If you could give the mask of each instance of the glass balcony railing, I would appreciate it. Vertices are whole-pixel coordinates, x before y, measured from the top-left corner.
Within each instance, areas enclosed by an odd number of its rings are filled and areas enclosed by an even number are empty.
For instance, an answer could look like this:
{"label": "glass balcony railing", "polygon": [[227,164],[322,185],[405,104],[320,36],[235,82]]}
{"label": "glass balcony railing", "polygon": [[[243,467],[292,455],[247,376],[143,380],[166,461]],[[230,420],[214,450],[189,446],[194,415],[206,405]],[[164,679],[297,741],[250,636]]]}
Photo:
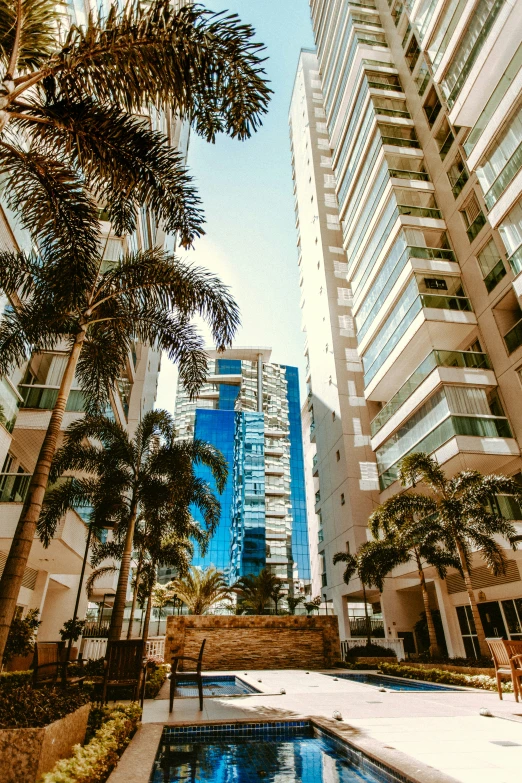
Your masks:
{"label": "glass balcony railing", "polygon": [[18,394],[7,378],[0,378],[0,422],[10,434],[13,431],[18,411],[18,407],[20,399]]}
{"label": "glass balcony railing", "polygon": [[445,442],[458,435],[463,436],[501,438],[511,438],[512,434],[508,420],[504,417],[487,417],[456,415],[451,415],[420,441],[411,449],[401,456],[399,460],[379,476],[380,489],[384,490],[399,478],[399,462],[407,454],[420,451],[430,454],[442,446]]}
{"label": "glass balcony railing", "polygon": [[[29,385],[23,384],[18,387],[23,400],[20,404],[20,408],[27,408],[45,410],[52,410],[56,403],[59,387],[55,387],[39,385]],[[84,393],[79,390],[71,390],[68,399],[66,407],[66,411],[72,411],[83,412],[85,409],[85,400]]]}
{"label": "glass balcony railing", "polygon": [[420,294],[422,306],[427,308],[444,309],[464,311],[472,311],[471,303],[467,297],[451,295],[453,296],[435,294]]}
{"label": "glass balcony railing", "polygon": [[403,205],[399,204],[398,207],[399,214],[416,216],[417,217],[424,217],[442,219],[442,214],[440,210],[436,208],[423,207],[417,206]]}
{"label": "glass balcony railing", "polygon": [[469,241],[472,242],[486,224],[486,219],[483,213],[479,211],[479,213],[473,222],[469,226],[466,231]]}
{"label": "glass balcony railing", "polygon": [[31,474],[21,473],[0,473],[0,503],[10,502],[23,503],[27,494],[31,478]]}
{"label": "glass balcony railing", "polygon": [[[399,84],[392,84],[385,82],[380,82],[373,80],[368,80],[368,86],[377,89],[381,89],[396,92],[402,92],[402,86]],[[379,63],[380,66],[384,63]]]}
{"label": "glass balcony railing", "polygon": [[412,117],[408,111],[393,109],[388,108],[384,107],[375,106],[375,115],[382,115],[395,117],[406,118]]}
{"label": "glass balcony railing", "polygon": [[314,471],[317,467],[318,463],[318,455],[316,454],[313,455],[312,463],[312,467]]}
{"label": "glass balcony railing", "polygon": [[504,336],[504,340],[509,354],[513,353],[516,349],[522,345],[522,320],[521,318]]}
{"label": "glass balcony railing", "polygon": [[522,167],[522,142],[502,169],[486,194],[484,199],[487,209],[491,210],[511,182],[515,177]]}
{"label": "glass balcony railing", "polygon": [[508,259],[508,262],[514,275],[517,276],[522,270],[522,245],[520,245]]}
{"label": "glass balcony railing", "polygon": [[315,503],[317,504],[320,502],[321,498],[320,492],[318,490],[315,494]]}
{"label": "glass balcony railing", "polygon": [[502,259],[500,259],[497,264],[492,268],[488,274],[484,279],[484,283],[488,293],[492,291],[501,280],[503,279],[507,272]]}
{"label": "glass balcony railing", "polygon": [[469,179],[469,175],[466,169],[463,170],[458,178],[452,186],[452,193],[456,199],[463,189],[466,183]]}
{"label": "glass balcony railing", "polygon": [[[480,25],[480,29],[458,74],[452,74],[450,67],[449,75],[452,83],[448,83],[447,79],[443,82],[443,86],[449,108],[452,108],[472,68],[476,61],[500,11],[504,4],[505,0],[496,0],[485,20],[481,23],[480,4],[475,15],[476,23]],[[453,60],[456,64],[459,62],[460,48],[454,56]],[[470,43],[466,41],[465,35],[461,44],[462,49]],[[470,35],[473,31],[469,27]]]}
{"label": "glass balcony railing", "polygon": [[412,374],[372,421],[370,425],[372,438],[379,431],[402,406],[405,402],[433,371],[437,367],[452,367],[486,369],[493,369],[489,357],[486,353],[442,350],[433,350],[421,363]]}
{"label": "glass balcony railing", "polygon": [[409,139],[398,137],[382,136],[382,140],[383,144],[385,144],[402,147],[407,147],[420,148],[420,142],[415,139]]}
{"label": "glass balcony railing", "polygon": [[391,177],[396,178],[412,180],[423,181],[429,181],[429,177],[428,173],[424,172],[419,172],[407,170],[395,169],[389,169],[390,175]]}
{"label": "glass balcony railing", "polygon": [[315,423],[313,420],[310,424],[310,428],[309,432],[310,436],[310,440],[312,440],[315,436]]}

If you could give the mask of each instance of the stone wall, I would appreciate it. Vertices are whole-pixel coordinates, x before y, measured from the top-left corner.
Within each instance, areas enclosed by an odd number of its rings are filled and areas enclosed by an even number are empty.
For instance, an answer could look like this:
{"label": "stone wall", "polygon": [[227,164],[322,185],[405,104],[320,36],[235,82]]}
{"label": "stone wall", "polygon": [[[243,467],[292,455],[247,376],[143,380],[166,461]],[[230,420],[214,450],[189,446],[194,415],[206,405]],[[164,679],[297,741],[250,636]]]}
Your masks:
{"label": "stone wall", "polygon": [[201,616],[168,616],[165,649],[165,661],[169,663],[173,654],[197,657],[202,641],[206,639],[203,665],[205,670],[270,669],[318,669],[331,667],[340,657],[340,645],[337,616],[314,617],[292,616],[222,616],[205,615]]}

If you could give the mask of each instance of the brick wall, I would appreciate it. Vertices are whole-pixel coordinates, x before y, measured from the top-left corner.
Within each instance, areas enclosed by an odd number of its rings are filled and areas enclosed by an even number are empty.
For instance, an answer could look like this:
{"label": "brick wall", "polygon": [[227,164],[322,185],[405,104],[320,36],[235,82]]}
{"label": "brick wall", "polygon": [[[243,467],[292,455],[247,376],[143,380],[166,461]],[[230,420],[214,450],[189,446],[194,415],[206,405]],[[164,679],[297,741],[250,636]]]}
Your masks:
{"label": "brick wall", "polygon": [[327,668],[340,659],[340,646],[337,616],[315,617],[291,616],[204,616],[168,616],[167,621],[165,661],[170,662],[172,655],[179,654],[197,657],[202,641],[206,639],[203,665],[206,670],[269,669],[314,669]]}

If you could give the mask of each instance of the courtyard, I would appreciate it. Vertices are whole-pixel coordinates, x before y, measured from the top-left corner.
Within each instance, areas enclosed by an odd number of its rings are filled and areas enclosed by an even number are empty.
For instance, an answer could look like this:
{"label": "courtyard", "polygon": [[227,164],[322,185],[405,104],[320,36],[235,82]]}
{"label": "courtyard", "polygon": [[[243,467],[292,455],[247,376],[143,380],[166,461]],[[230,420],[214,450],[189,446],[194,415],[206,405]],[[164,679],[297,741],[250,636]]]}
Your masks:
{"label": "courtyard", "polygon": [[[404,780],[422,783],[487,783],[510,783],[516,779],[522,766],[522,705],[516,703],[513,694],[505,694],[502,702],[495,693],[466,689],[395,692],[341,678],[347,670],[331,670],[327,672],[296,670],[227,671],[261,693],[253,695],[205,698],[203,711],[199,712],[198,698],[175,698],[173,712],[169,715],[168,680],[155,700],[146,700],[141,726],[109,779],[110,783],[148,783],[165,725],[232,724],[238,722],[283,722],[309,719],[341,737],[370,757],[403,776]],[[342,720],[332,718],[335,711],[341,712]],[[489,710],[491,717],[481,716],[480,710]]]}

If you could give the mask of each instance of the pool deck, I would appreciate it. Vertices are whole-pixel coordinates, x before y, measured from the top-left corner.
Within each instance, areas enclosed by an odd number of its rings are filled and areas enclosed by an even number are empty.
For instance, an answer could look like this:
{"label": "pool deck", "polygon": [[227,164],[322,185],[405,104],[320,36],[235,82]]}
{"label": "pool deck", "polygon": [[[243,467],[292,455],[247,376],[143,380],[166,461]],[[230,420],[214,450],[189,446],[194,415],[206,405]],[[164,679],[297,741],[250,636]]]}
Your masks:
{"label": "pool deck", "polygon": [[[255,695],[205,698],[202,713],[196,698],[175,699],[173,714],[168,713],[168,681],[163,687],[157,699],[145,701],[142,725],[109,779],[109,783],[148,783],[163,725],[243,721],[273,721],[310,719],[344,737],[354,745],[410,779],[422,783],[514,783],[522,774],[522,703],[516,704],[513,694],[505,694],[502,702],[496,693],[475,690],[408,692],[379,691],[376,687],[323,675],[319,672],[295,670],[229,671],[263,692]],[[494,717],[484,717],[479,714],[481,708],[488,708]],[[333,719],[332,714],[336,710],[342,714],[342,722]]]}

